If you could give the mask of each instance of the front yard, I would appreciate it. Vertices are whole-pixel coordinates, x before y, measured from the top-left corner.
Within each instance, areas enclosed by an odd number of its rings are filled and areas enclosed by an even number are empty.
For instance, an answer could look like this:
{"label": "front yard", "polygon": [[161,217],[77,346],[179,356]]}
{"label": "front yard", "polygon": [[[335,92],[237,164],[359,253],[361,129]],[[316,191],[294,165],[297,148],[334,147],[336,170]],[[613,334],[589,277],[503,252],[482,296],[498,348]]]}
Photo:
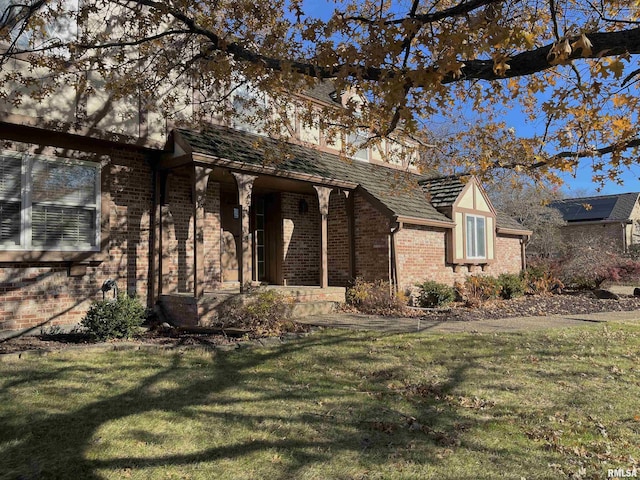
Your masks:
{"label": "front yard", "polygon": [[539,333],[472,335],[392,335],[326,330],[278,346],[212,353],[202,350],[175,350],[164,352],[57,353],[42,357],[0,362],[0,479],[79,478],[323,479],[606,478],[608,469],[635,467],[640,455],[640,325],[599,325]]}

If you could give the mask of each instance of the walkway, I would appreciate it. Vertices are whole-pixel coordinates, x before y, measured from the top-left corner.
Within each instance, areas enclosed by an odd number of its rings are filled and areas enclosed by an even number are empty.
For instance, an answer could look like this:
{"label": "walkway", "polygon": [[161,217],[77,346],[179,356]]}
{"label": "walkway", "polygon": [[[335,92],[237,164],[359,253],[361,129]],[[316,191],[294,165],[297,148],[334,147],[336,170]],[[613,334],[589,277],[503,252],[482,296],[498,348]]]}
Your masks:
{"label": "walkway", "polygon": [[640,311],[624,311],[622,312],[610,312],[576,315],[557,315],[507,318],[503,319],[491,319],[471,321],[438,321],[415,318],[407,318],[387,317],[354,313],[338,313],[302,318],[296,320],[310,325],[361,330],[370,330],[397,333],[421,332],[428,333],[458,333],[462,332],[483,333],[537,330],[553,328],[561,328],[607,322],[640,323]]}

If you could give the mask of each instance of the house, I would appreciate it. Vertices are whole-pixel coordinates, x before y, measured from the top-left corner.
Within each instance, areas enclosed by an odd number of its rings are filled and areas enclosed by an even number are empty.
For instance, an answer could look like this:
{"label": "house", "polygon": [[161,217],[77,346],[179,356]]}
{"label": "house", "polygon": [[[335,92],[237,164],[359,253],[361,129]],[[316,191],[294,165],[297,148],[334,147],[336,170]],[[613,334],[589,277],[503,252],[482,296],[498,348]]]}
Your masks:
{"label": "house", "polygon": [[[77,108],[78,95],[71,95],[66,103],[56,96],[55,123],[42,118],[43,105],[17,107],[7,100],[0,109],[0,331],[29,330],[44,325],[77,324],[93,300],[102,299],[104,282],[115,281],[121,291],[140,297],[150,307],[158,305],[178,323],[207,324],[221,298],[260,283],[279,286],[301,300],[344,300],[345,286],[356,277],[389,281],[402,291],[427,278],[450,284],[472,273],[517,273],[523,268],[526,241],[531,232],[495,210],[477,179],[420,174],[403,156],[393,157],[398,145],[385,144],[356,149],[347,159],[341,144],[349,139],[329,139],[319,126],[297,122],[287,141],[267,137],[257,124],[238,121],[201,124],[197,129],[177,128],[151,133],[161,122],[151,122],[136,102],[118,104],[119,111],[131,107],[126,122],[111,127],[106,114],[88,123],[87,109]],[[307,94],[307,100],[326,106],[341,100],[326,82]]]}
{"label": "house", "polygon": [[640,244],[640,193],[635,192],[621,194],[562,199],[551,202],[549,206],[558,210],[566,223],[562,228],[562,234],[567,245],[574,245],[578,243],[585,243],[596,246],[604,251],[623,253],[629,252],[634,246]]}

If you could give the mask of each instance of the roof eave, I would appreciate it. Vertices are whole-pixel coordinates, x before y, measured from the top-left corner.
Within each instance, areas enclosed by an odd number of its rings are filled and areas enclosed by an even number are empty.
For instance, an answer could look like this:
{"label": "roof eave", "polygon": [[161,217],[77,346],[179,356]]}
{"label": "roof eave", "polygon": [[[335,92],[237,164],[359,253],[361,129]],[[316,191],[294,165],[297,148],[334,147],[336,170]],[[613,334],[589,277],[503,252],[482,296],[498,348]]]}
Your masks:
{"label": "roof eave", "polygon": [[498,226],[495,231],[499,234],[512,235],[516,235],[529,236],[533,234],[533,231],[529,230],[500,227]]}
{"label": "roof eave", "polygon": [[455,222],[451,221],[443,221],[403,215],[396,215],[394,218],[396,222],[406,223],[408,224],[424,226],[429,226],[445,228],[452,228],[455,226]]}

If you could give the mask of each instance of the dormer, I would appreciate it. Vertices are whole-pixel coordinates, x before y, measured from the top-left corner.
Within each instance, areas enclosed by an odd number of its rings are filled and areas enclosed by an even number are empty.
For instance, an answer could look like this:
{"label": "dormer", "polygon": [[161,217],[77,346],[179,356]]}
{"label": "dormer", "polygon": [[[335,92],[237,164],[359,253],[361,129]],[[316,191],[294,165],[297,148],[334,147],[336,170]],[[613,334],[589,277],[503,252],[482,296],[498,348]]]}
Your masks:
{"label": "dormer", "polygon": [[456,265],[484,265],[492,263],[495,258],[496,220],[497,214],[486,193],[475,177],[469,177],[465,183],[458,177],[446,177],[427,180],[420,183],[433,206],[456,223],[448,234],[447,241],[447,262]]}

